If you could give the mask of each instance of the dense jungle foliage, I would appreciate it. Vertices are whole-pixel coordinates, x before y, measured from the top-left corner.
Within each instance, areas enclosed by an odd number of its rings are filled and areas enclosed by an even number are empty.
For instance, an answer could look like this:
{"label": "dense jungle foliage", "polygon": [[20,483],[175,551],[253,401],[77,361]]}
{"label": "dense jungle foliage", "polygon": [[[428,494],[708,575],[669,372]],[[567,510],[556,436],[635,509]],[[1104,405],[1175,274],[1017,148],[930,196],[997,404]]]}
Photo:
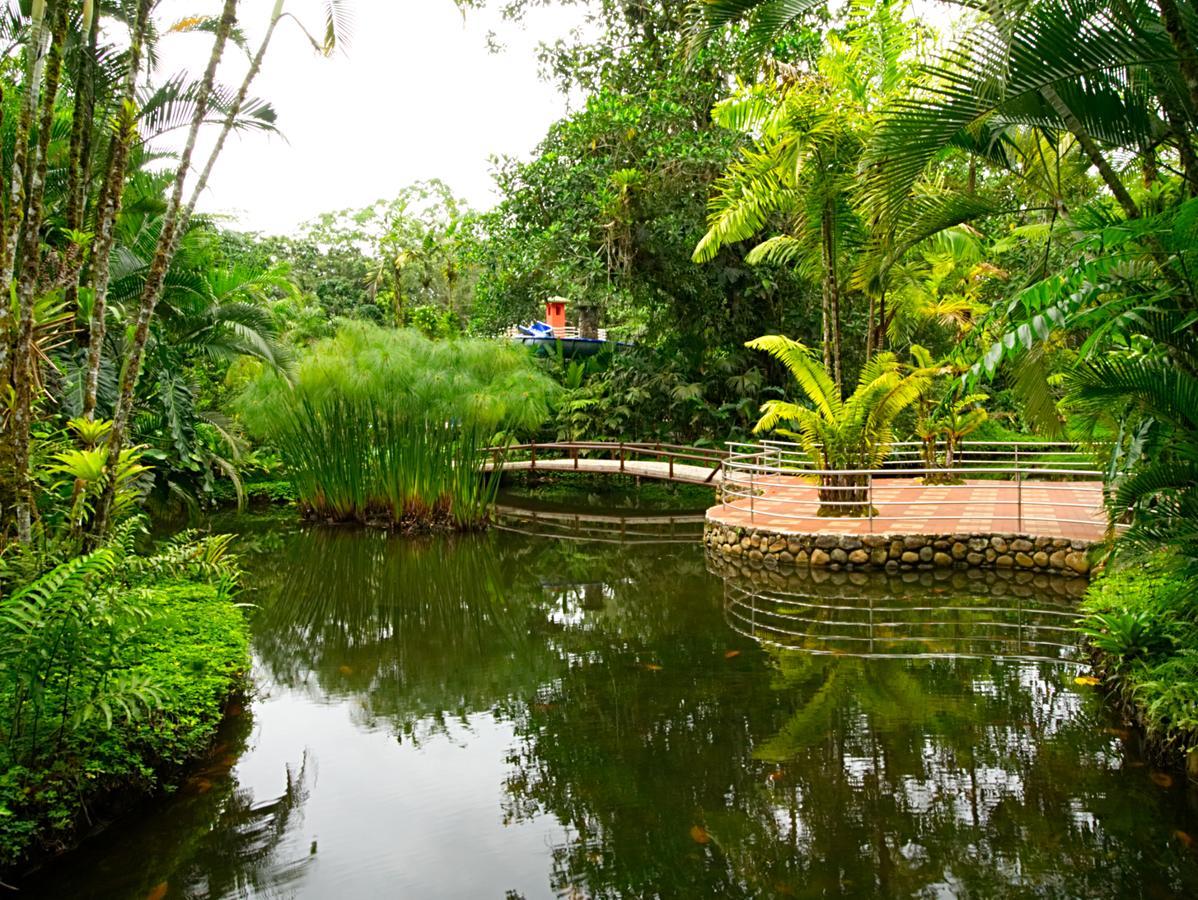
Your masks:
{"label": "dense jungle foliage", "polygon": [[[529,156],[495,161],[496,206],[473,211],[442,182],[418,183],[365,209],[331,212],[287,237],[241,233],[196,211],[228,136],[280,129],[273,107],[251,92],[276,33],[332,53],[349,22],[347,2],[328,0],[326,22],[305,25],[279,0],[260,44],[248,46],[238,20],[259,11],[223,0],[217,13],[168,22],[154,0],[15,0],[3,6],[0,131],[0,381],[0,628],[14,632],[0,663],[6,705],[4,797],[44,777],[44,741],[79,741],[78,759],[137,735],[146,721],[212,721],[213,691],[181,712],[162,699],[153,656],[128,661],[147,681],[120,686],[106,679],[115,633],[130,654],[148,630],[197,611],[196,599],[131,541],[138,507],[173,513],[252,496],[292,499],[332,517],[400,521],[417,509],[477,522],[490,489],[461,481],[481,448],[519,433],[559,439],[658,440],[710,446],[781,427],[827,460],[869,460],[893,436],[929,444],[972,437],[1063,437],[1092,446],[1105,471],[1112,526],[1120,526],[1088,627],[1113,681],[1171,741],[1194,742],[1198,620],[1180,599],[1198,583],[1198,10],[1193,0],[961,0],[936,30],[905,0],[674,0],[658,3],[576,0],[588,27],[541,48],[542,73],[573,100]],[[490,339],[539,317],[549,297],[565,298],[573,323],[609,329],[610,348],[586,361],[552,354],[534,361]],[[4,798],[20,837],[2,839],[9,855],[74,821],[74,808],[30,810]],[[184,32],[212,40],[205,70],[166,77],[152,64],[160,44]],[[44,615],[74,634],[72,655],[34,666],[27,646]],[[201,744],[201,728],[183,753],[142,746],[109,771],[151,781],[152,758],[179,760]],[[500,6],[514,28],[540,0],[460,0],[459,7]],[[238,84],[221,84],[222,60],[236,49],[251,63]],[[364,428],[393,430],[394,459],[381,461]],[[449,446],[461,464],[411,470]],[[30,726],[27,694],[51,711]],[[225,581],[204,603],[231,605]],[[1152,567],[1121,574],[1118,566],[1147,558]],[[184,135],[178,150],[163,150],[166,134]],[[229,642],[225,675],[243,651]],[[126,581],[98,583],[120,564]]]}

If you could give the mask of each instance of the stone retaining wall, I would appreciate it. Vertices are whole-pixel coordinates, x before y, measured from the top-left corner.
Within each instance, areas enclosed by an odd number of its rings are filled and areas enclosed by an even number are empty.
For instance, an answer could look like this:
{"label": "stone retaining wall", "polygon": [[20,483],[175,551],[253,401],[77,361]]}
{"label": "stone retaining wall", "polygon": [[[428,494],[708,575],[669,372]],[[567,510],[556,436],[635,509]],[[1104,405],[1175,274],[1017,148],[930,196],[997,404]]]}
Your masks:
{"label": "stone retaining wall", "polygon": [[788,534],[766,529],[724,525],[709,520],[705,526],[704,541],[710,551],[734,558],[740,557],[768,568],[780,565],[852,570],[857,569],[912,570],[924,569],[971,568],[1009,569],[1076,577],[1088,575],[1091,567],[1089,552],[1092,545],[1086,541],[1013,534],[956,534],[894,535]]}

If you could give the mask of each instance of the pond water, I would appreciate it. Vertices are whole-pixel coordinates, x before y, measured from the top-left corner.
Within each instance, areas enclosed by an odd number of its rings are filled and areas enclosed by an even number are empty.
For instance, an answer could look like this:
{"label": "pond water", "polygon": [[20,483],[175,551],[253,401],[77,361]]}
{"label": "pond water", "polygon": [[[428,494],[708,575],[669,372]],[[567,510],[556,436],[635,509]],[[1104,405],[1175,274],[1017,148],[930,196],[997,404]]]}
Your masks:
{"label": "pond water", "polygon": [[256,698],[228,722],[216,749],[175,796],[148,805],[34,879],[25,896],[110,898],[627,897],[974,896],[1198,897],[1198,799],[1177,774],[1159,771],[1141,756],[1137,740],[1078,678],[1069,629],[1075,586],[964,575],[793,577],[721,569],[703,555],[697,521],[684,510],[622,512],[524,505],[488,534],[408,540],[360,530],[300,526],[287,517],[238,520],[253,613]]}

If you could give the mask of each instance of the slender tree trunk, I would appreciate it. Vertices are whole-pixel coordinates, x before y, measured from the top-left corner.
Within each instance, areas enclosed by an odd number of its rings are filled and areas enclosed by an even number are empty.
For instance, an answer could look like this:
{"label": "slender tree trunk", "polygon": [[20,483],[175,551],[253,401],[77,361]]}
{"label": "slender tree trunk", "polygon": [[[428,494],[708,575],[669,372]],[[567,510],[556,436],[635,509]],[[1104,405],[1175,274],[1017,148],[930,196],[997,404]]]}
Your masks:
{"label": "slender tree trunk", "polygon": [[1172,43],[1179,56],[1178,64],[1189,95],[1190,107],[1198,113],[1198,55],[1194,42],[1190,37],[1184,16],[1176,0],[1158,0],[1162,21]]}
{"label": "slender tree trunk", "polygon": [[873,357],[875,353],[876,330],[875,325],[876,301],[874,295],[870,292],[869,299],[869,304],[867,321],[866,350],[865,358],[867,361]]}
{"label": "slender tree trunk", "polygon": [[[114,472],[123,450],[152,317],[163,290],[166,276],[178,244],[178,231],[183,210],[183,196],[199,133],[209,110],[217,70],[236,18],[237,0],[225,0],[221,17],[217,25],[212,53],[200,85],[186,143],[180,156],[173,189],[163,220],[162,229],[142,294],[132,342],[124,365],[108,443],[108,462],[110,473]],[[109,476],[96,510],[92,539],[97,542],[106,533],[116,489],[116,479]]]}
{"label": "slender tree trunk", "polygon": [[1041,89],[1041,94],[1057,113],[1096,169],[1129,218],[1133,219],[1141,217],[1141,211],[1116,172],[1102,153],[1096,142],[1081,122],[1052,86],[1046,86]]}
{"label": "slender tree trunk", "polygon": [[200,197],[206,188],[217,161],[243,107],[253,82],[259,73],[264,59],[283,12],[284,0],[277,0],[268,28],[224,120],[221,131],[204,167],[201,172],[186,208],[180,219],[177,235],[185,234]]}
{"label": "slender tree trunk", "polygon": [[830,204],[825,204],[821,222],[821,238],[824,272],[825,322],[824,328],[825,338],[825,363],[839,392],[843,395],[841,364],[841,336],[839,306],[839,289],[835,240],[835,217]]}
{"label": "slender tree trunk", "polygon": [[[9,185],[8,207],[0,221],[0,297],[10,297],[15,267],[16,251],[25,205],[25,190],[30,134],[36,109],[44,60],[42,47],[44,42],[45,22],[45,0],[33,0],[29,45],[26,51],[26,68],[25,89],[15,136],[12,166]],[[0,374],[7,373],[11,339],[11,312],[9,303],[0,301]]]}
{"label": "slender tree trunk", "polygon": [[123,190],[128,161],[136,134],[137,111],[135,106],[136,90],[140,70],[151,0],[140,0],[133,28],[128,68],[118,113],[116,130],[112,136],[108,164],[96,214],[95,240],[91,266],[93,278],[93,300],[88,333],[88,355],[84,387],[83,414],[89,421],[94,419],[106,326],[107,299],[110,281],[110,260],[115,241],[115,225],[121,209]]}
{"label": "slender tree trunk", "polygon": [[886,350],[888,329],[887,314],[887,298],[885,289],[884,287],[879,299],[879,307],[877,325],[878,332],[875,342],[875,351],[880,352]]}
{"label": "slender tree trunk", "polygon": [[[90,162],[95,110],[95,76],[98,39],[98,20],[92,0],[85,0],[83,29],[87,44],[80,51],[80,58],[75,81],[75,100],[69,149],[66,220],[67,229],[81,233],[85,221],[86,205],[91,174]],[[79,276],[84,262],[84,248],[73,241],[66,254],[60,282],[64,291],[64,299],[69,310],[76,311],[78,307]]]}
{"label": "slender tree trunk", "polygon": [[27,544],[32,540],[32,497],[29,476],[30,445],[37,363],[33,348],[34,310],[41,268],[41,231],[44,207],[44,189],[48,166],[48,151],[53,128],[55,106],[62,66],[62,48],[68,22],[64,0],[49,11],[52,22],[50,43],[45,66],[45,81],[37,130],[25,193],[26,210],[23,214],[20,229],[20,270],[17,279],[18,326],[12,345],[10,365],[13,397],[5,443],[15,489],[15,510],[18,540]]}

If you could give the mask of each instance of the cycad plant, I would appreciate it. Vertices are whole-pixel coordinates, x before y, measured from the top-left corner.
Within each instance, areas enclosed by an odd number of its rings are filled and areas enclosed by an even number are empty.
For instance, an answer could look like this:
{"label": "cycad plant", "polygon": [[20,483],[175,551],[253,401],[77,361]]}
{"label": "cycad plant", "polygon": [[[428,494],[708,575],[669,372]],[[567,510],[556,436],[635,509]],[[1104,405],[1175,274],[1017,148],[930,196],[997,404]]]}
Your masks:
{"label": "cycad plant", "polygon": [[502,342],[477,340],[431,341],[413,330],[399,331],[359,323],[346,325],[335,338],[316,344],[297,369],[294,386],[272,371],[250,385],[240,404],[251,429],[276,446],[284,458],[303,508],[320,518],[416,529],[436,525],[467,528],[483,524],[497,485],[497,473],[486,474],[487,448],[501,434],[513,434],[536,427],[548,416],[548,402],[554,386],[524,349]]}
{"label": "cycad plant", "polygon": [[783,400],[768,400],[761,408],[762,415],[754,430],[758,433],[773,431],[797,441],[820,471],[820,516],[860,516],[870,514],[866,475],[860,472],[880,468],[894,440],[894,419],[929,390],[933,379],[922,370],[908,371],[892,353],[880,353],[868,361],[861,372],[856,389],[848,399],[843,399],[828,372],[805,345],[782,336],[768,335],[749,342],[746,346],[769,353],[788,369],[811,406]]}

